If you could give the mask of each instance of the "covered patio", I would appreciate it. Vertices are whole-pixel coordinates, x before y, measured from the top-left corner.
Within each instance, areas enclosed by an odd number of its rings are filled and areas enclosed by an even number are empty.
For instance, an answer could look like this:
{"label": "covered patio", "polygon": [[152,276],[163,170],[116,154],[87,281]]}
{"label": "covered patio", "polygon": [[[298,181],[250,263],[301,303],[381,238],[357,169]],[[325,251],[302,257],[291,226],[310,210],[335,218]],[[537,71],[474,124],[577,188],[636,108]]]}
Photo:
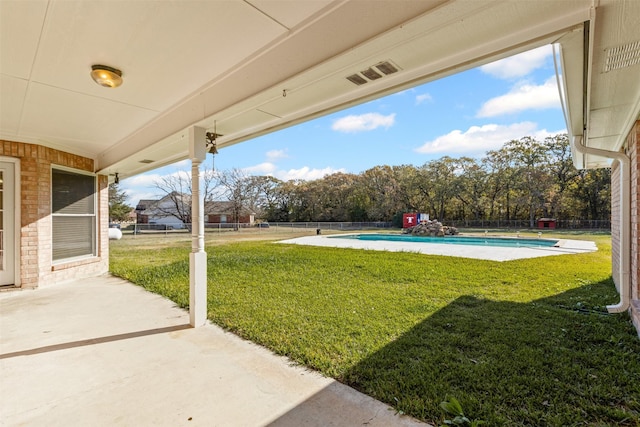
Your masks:
{"label": "covered patio", "polygon": [[[298,425],[299,417],[345,417],[354,410],[370,426],[389,409],[304,371],[283,369],[283,361],[254,359],[253,352],[229,353],[229,348],[251,346],[207,325],[207,278],[199,172],[207,154],[304,121],[552,43],[557,48],[558,76],[576,166],[584,168],[613,167],[613,275],[621,300],[609,310],[630,313],[640,330],[640,0],[541,0],[537,1],[467,0],[381,1],[339,0],[285,0],[159,1],[1,0],[0,7],[0,175],[3,181],[0,265],[0,287],[39,290],[1,295],[3,391],[2,415],[10,423],[55,421],[47,415],[55,412],[80,424],[103,419],[126,425],[170,415],[168,424],[197,424],[213,406],[222,418],[246,425],[269,424]],[[108,276],[108,183],[185,159],[192,160],[193,212],[189,316]],[[100,68],[122,77],[122,84],[98,76],[99,86],[89,76]],[[223,360],[222,371],[203,364],[203,358]],[[412,422],[391,417],[379,424]],[[280,387],[295,376],[294,385],[282,392]],[[304,402],[320,401],[322,410]],[[125,307],[118,297],[131,295]],[[65,390],[56,387],[61,380],[69,384]],[[229,394],[238,398],[229,408]]]}
{"label": "covered patio", "polygon": [[205,324],[206,256],[202,235],[204,214],[199,187],[199,170],[208,153],[294,124],[551,43],[557,48],[557,76],[575,163],[580,168],[614,167],[613,276],[622,300],[610,309],[619,312],[631,309],[638,324],[639,207],[640,59],[640,2],[632,0],[500,1],[437,0],[376,2],[327,0],[295,1],[127,2],[50,0],[0,1],[1,36],[0,63],[1,110],[0,133],[0,172],[4,178],[3,245],[0,285],[32,288],[108,271],[108,227],[107,184],[187,158],[192,160],[193,218],[191,325]]}
{"label": "covered patio", "polygon": [[349,387],[301,367],[294,366],[286,359],[210,324],[195,329],[190,327],[188,313],[174,306],[172,302],[118,278],[106,275],[87,280],[70,282],[33,291],[0,293],[0,336],[0,389],[7,398],[0,403],[0,425],[182,426],[308,426],[353,425],[416,427],[426,425],[411,418],[399,415],[390,407]]}

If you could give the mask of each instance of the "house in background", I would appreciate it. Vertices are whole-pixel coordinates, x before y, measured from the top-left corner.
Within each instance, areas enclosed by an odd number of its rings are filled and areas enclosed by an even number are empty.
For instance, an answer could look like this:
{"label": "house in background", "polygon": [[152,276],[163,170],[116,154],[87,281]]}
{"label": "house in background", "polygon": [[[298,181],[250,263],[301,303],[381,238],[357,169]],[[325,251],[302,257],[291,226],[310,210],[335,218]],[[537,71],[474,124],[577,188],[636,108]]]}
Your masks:
{"label": "house in background", "polygon": [[[153,226],[161,226],[168,229],[180,229],[185,227],[191,216],[191,196],[172,192],[159,199],[141,199],[136,207],[137,219],[136,223],[139,224]],[[253,225],[255,221],[255,214],[248,209],[242,207],[237,209],[235,203],[228,201],[209,201],[204,204],[205,224],[221,224],[234,223],[249,224]]]}
{"label": "house in background", "polygon": [[150,209],[152,205],[158,200],[150,199],[140,199],[134,210],[136,215],[135,222],[138,224],[148,224],[149,222],[148,214],[144,214],[149,206]]}
{"label": "house in background", "polygon": [[[464,0],[378,1],[373,8],[360,1],[317,0],[174,2],[116,2],[71,0],[0,1],[0,212],[0,285],[35,287],[108,271],[108,182],[129,177],[187,158],[192,161],[194,223],[200,224],[205,212],[197,194],[199,169],[207,154],[270,132],[545,45],[557,47],[558,76],[576,166],[583,168],[613,167],[613,277],[620,294],[620,303],[610,308],[614,311],[629,311],[640,329],[640,0],[602,0],[474,1]],[[197,235],[192,250],[190,309],[206,300],[206,254]]]}
{"label": "house in background", "polygon": [[185,228],[186,224],[191,222],[191,196],[174,192],[172,192],[159,199],[146,199],[140,200],[136,207],[136,223],[154,226],[160,226],[164,229],[180,229]]}
{"label": "house in background", "polygon": [[205,207],[206,223],[211,224],[217,224],[236,223],[253,225],[255,222],[255,213],[248,209],[243,207],[236,209],[236,203],[229,201],[211,201],[205,203]]}

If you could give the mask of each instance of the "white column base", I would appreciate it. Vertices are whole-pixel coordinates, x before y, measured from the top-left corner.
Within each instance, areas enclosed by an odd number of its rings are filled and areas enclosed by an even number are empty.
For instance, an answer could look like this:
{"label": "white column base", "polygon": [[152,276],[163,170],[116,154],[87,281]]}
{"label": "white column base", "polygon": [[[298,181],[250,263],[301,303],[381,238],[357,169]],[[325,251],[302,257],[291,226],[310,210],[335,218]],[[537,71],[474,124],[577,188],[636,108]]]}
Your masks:
{"label": "white column base", "polygon": [[190,253],[190,300],[189,304],[190,310],[190,325],[193,327],[203,326],[206,322],[207,318],[207,256],[206,252],[199,252],[195,253]]}

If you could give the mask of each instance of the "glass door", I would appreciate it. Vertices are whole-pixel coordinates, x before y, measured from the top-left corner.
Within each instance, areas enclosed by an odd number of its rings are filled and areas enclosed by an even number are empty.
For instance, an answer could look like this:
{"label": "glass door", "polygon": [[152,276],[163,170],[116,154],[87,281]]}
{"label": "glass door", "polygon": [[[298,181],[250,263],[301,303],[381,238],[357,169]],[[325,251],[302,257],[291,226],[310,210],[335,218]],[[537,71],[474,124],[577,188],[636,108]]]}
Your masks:
{"label": "glass door", "polygon": [[0,162],[0,286],[15,284],[15,251],[14,230],[15,226],[14,209],[14,167],[13,163]]}

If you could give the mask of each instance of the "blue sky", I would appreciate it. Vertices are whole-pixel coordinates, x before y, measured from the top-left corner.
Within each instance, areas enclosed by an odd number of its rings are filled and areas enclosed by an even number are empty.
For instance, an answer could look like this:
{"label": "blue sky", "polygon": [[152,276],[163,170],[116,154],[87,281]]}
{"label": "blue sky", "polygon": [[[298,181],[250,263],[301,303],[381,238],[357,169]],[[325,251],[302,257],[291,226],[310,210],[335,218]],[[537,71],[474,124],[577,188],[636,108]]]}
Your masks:
{"label": "blue sky", "polygon": [[[453,157],[482,157],[487,150],[497,149],[510,140],[530,135],[542,141],[546,136],[566,132],[557,87],[551,46],[546,46],[528,52],[404,91],[280,131],[222,149],[215,157],[215,170],[241,169],[252,175],[271,175],[283,180],[296,179],[314,180],[335,172],[359,173],[374,166],[412,164],[418,166],[446,155]],[[191,163],[187,160],[121,181],[120,188],[128,194],[128,204],[135,206],[141,198],[154,198],[162,194],[152,186],[159,177],[175,173],[189,173]],[[208,167],[213,162],[209,154]]]}

